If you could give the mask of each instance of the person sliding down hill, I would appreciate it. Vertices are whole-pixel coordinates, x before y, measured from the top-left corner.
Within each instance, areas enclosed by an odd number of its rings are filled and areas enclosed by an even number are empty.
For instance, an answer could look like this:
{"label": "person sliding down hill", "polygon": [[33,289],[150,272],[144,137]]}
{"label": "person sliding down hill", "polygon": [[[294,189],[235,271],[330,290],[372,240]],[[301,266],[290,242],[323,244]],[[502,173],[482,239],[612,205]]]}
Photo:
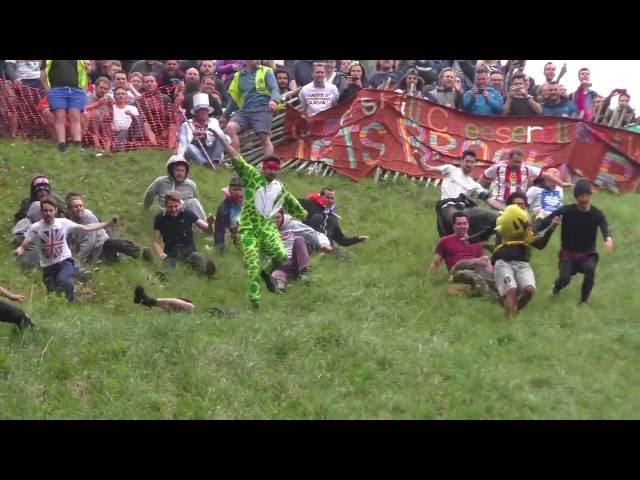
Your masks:
{"label": "person sliding down hill", "polygon": [[[0,322],[13,323],[20,329],[34,326],[31,320],[24,311],[10,304],[0,301]],[[22,303],[26,300],[24,296],[18,294],[14,294],[0,286],[0,296],[4,297],[10,300]]]}
{"label": "person sliding down hill", "polygon": [[308,211],[308,215],[304,222],[315,230],[327,236],[332,244],[336,243],[341,246],[346,247],[368,240],[369,236],[359,236],[349,237],[345,236],[340,227],[339,222],[341,218],[336,214],[335,197],[334,189],[330,187],[323,187],[319,194],[314,192],[305,199],[298,199],[302,206]]}
{"label": "person sliding down hill", "polygon": [[441,200],[436,204],[437,226],[440,237],[453,234],[453,224],[452,219],[455,212],[463,209],[468,217],[470,234],[475,234],[489,226],[494,226],[497,213],[477,206],[470,198],[477,198],[495,207],[494,200],[490,198],[490,193],[471,176],[476,163],[476,155],[474,151],[470,150],[463,151],[459,167],[449,164],[433,167],[427,165],[421,157],[417,149],[413,154],[413,158],[421,169],[426,173],[437,173],[443,176],[441,187]]}
{"label": "person sliding down hill", "polygon": [[526,210],[515,204],[506,207],[496,221],[497,227],[467,238],[468,242],[472,243],[484,240],[492,234],[500,233],[501,241],[494,250],[491,261],[494,266],[494,275],[496,287],[500,296],[503,300],[506,316],[511,319],[528,304],[535,292],[536,288],[534,273],[530,265],[531,246],[541,250],[545,248],[554,230],[560,222],[558,220],[554,221],[543,235],[534,235],[529,222],[529,218]]}
{"label": "person sliding down hill", "polygon": [[[161,308],[171,313],[181,312],[192,313],[196,308],[195,304],[190,299],[181,297],[155,298],[148,295],[143,286],[139,285],[134,289],[134,303],[143,305],[149,308],[156,307]],[[213,306],[209,311],[212,316],[234,316],[237,312],[231,309],[223,308],[219,306]]]}
{"label": "person sliding down hill", "polygon": [[[226,143],[224,133],[218,128],[215,133],[222,142],[227,153],[232,159],[232,164],[244,185],[245,197],[241,212],[238,231],[239,245],[249,277],[249,297],[252,308],[258,308],[260,303],[260,276],[264,280],[267,287],[274,294],[276,290],[275,282],[270,273],[288,259],[287,253],[279,232],[271,217],[282,207],[291,215],[300,219],[306,218],[307,212],[293,195],[288,192],[280,181],[276,179],[281,163],[278,156],[265,156],[262,161],[262,174],[246,162],[235,148]],[[260,253],[271,257],[272,261],[270,270],[260,270]]]}

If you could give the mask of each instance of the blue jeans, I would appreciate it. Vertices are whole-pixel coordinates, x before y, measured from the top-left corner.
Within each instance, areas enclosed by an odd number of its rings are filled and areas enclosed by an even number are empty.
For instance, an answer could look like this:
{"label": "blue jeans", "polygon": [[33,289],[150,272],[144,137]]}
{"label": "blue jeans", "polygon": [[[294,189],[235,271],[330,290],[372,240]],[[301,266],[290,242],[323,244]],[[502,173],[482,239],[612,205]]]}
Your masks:
{"label": "blue jeans", "polygon": [[65,260],[43,268],[43,280],[48,292],[59,291],[63,292],[70,303],[74,303],[74,292],[73,275],[75,271],[75,264],[73,258],[67,258]]}
{"label": "blue jeans", "polygon": [[[185,151],[184,157],[188,162],[203,165],[209,164],[207,158],[201,150],[200,147],[193,144],[190,144]],[[210,147],[203,143],[209,157],[214,164],[218,163],[224,158],[224,148],[218,139]]]}

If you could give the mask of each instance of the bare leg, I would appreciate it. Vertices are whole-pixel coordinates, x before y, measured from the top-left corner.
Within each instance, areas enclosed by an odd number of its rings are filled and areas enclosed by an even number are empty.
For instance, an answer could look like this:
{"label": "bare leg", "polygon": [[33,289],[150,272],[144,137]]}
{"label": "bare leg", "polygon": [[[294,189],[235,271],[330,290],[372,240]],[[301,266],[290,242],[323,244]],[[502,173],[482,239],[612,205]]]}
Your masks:
{"label": "bare leg", "polygon": [[177,298],[158,298],[155,305],[170,312],[183,312],[190,313],[196,308],[193,304]]}
{"label": "bare leg", "polygon": [[505,313],[508,319],[512,319],[516,316],[517,312],[517,288],[512,289],[508,290],[505,296],[504,301]]}
{"label": "bare leg", "polygon": [[185,299],[175,298],[157,298],[149,297],[145,292],[143,286],[138,286],[135,288],[134,303],[140,304],[148,307],[149,308],[156,306],[170,312],[184,312],[191,313],[195,308],[194,304]]}
{"label": "bare leg", "polygon": [[76,109],[69,109],[68,112],[70,123],[70,129],[73,142],[81,142],[82,136],[82,129],[80,115],[80,110]]}
{"label": "bare leg", "polygon": [[241,131],[240,127],[237,123],[233,122],[229,122],[224,130],[224,131],[231,139],[231,144],[239,153],[240,149],[240,143],[238,135]]}
{"label": "bare leg", "polygon": [[271,142],[271,138],[270,134],[264,133],[260,133],[259,136],[261,142],[263,147],[264,156],[270,156],[274,154],[274,148]]}
{"label": "bare leg", "polygon": [[518,298],[518,303],[517,307],[518,311],[520,311],[526,307],[526,306],[532,298],[535,292],[535,288],[531,286],[526,286],[523,290],[519,299]]}
{"label": "bare leg", "polygon": [[55,119],[55,125],[56,139],[58,143],[66,143],[66,117],[67,113],[65,109],[58,109],[53,111]]}

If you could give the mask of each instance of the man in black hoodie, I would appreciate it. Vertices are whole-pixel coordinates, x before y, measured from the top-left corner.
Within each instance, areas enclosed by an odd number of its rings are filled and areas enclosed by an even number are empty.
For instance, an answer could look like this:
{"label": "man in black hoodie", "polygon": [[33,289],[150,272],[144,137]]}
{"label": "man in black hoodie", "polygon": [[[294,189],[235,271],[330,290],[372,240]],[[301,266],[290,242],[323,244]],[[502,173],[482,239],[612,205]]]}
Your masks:
{"label": "man in black hoodie", "polygon": [[539,228],[543,229],[550,225],[555,216],[562,218],[561,245],[559,256],[559,275],[554,284],[553,293],[557,294],[570,283],[571,277],[578,273],[582,273],[584,277],[581,290],[581,304],[587,304],[595,279],[595,272],[599,258],[596,248],[597,229],[599,227],[604,239],[604,246],[608,253],[613,253],[613,240],[610,234],[607,221],[603,212],[591,204],[592,194],[591,184],[585,179],[581,179],[576,182],[574,189],[575,203],[559,208],[542,220]]}
{"label": "man in black hoodie", "polygon": [[324,187],[319,194],[315,192],[311,194],[305,199],[298,199],[300,203],[307,211],[308,215],[304,223],[327,236],[332,242],[345,247],[365,241],[370,237],[366,236],[346,237],[340,228],[339,223],[340,218],[335,212],[335,193],[332,187]]}

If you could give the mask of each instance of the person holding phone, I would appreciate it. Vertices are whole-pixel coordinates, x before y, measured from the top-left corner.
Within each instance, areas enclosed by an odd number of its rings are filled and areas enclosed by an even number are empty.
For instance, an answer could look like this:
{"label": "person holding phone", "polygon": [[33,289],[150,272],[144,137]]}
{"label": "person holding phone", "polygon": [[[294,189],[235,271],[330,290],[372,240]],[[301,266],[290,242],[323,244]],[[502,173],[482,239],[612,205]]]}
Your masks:
{"label": "person holding phone", "polygon": [[578,117],[585,121],[590,121],[592,118],[595,110],[594,105],[596,97],[599,97],[598,93],[591,89],[592,85],[590,81],[590,70],[587,68],[581,68],[578,73],[580,84],[578,88],[570,97],[571,100],[575,102],[578,114]]}
{"label": "person holding phone", "polygon": [[489,72],[487,68],[483,67],[479,67],[476,71],[475,76],[475,83],[473,87],[464,94],[462,105],[463,111],[479,115],[498,115],[502,113],[504,105],[503,99],[499,92],[489,85]]}
{"label": "person holding phone", "polygon": [[511,85],[506,96],[506,100],[503,107],[502,116],[532,116],[541,114],[543,110],[542,106],[535,100],[533,96],[529,95],[525,87],[525,75],[521,73],[517,73],[513,75]]}

